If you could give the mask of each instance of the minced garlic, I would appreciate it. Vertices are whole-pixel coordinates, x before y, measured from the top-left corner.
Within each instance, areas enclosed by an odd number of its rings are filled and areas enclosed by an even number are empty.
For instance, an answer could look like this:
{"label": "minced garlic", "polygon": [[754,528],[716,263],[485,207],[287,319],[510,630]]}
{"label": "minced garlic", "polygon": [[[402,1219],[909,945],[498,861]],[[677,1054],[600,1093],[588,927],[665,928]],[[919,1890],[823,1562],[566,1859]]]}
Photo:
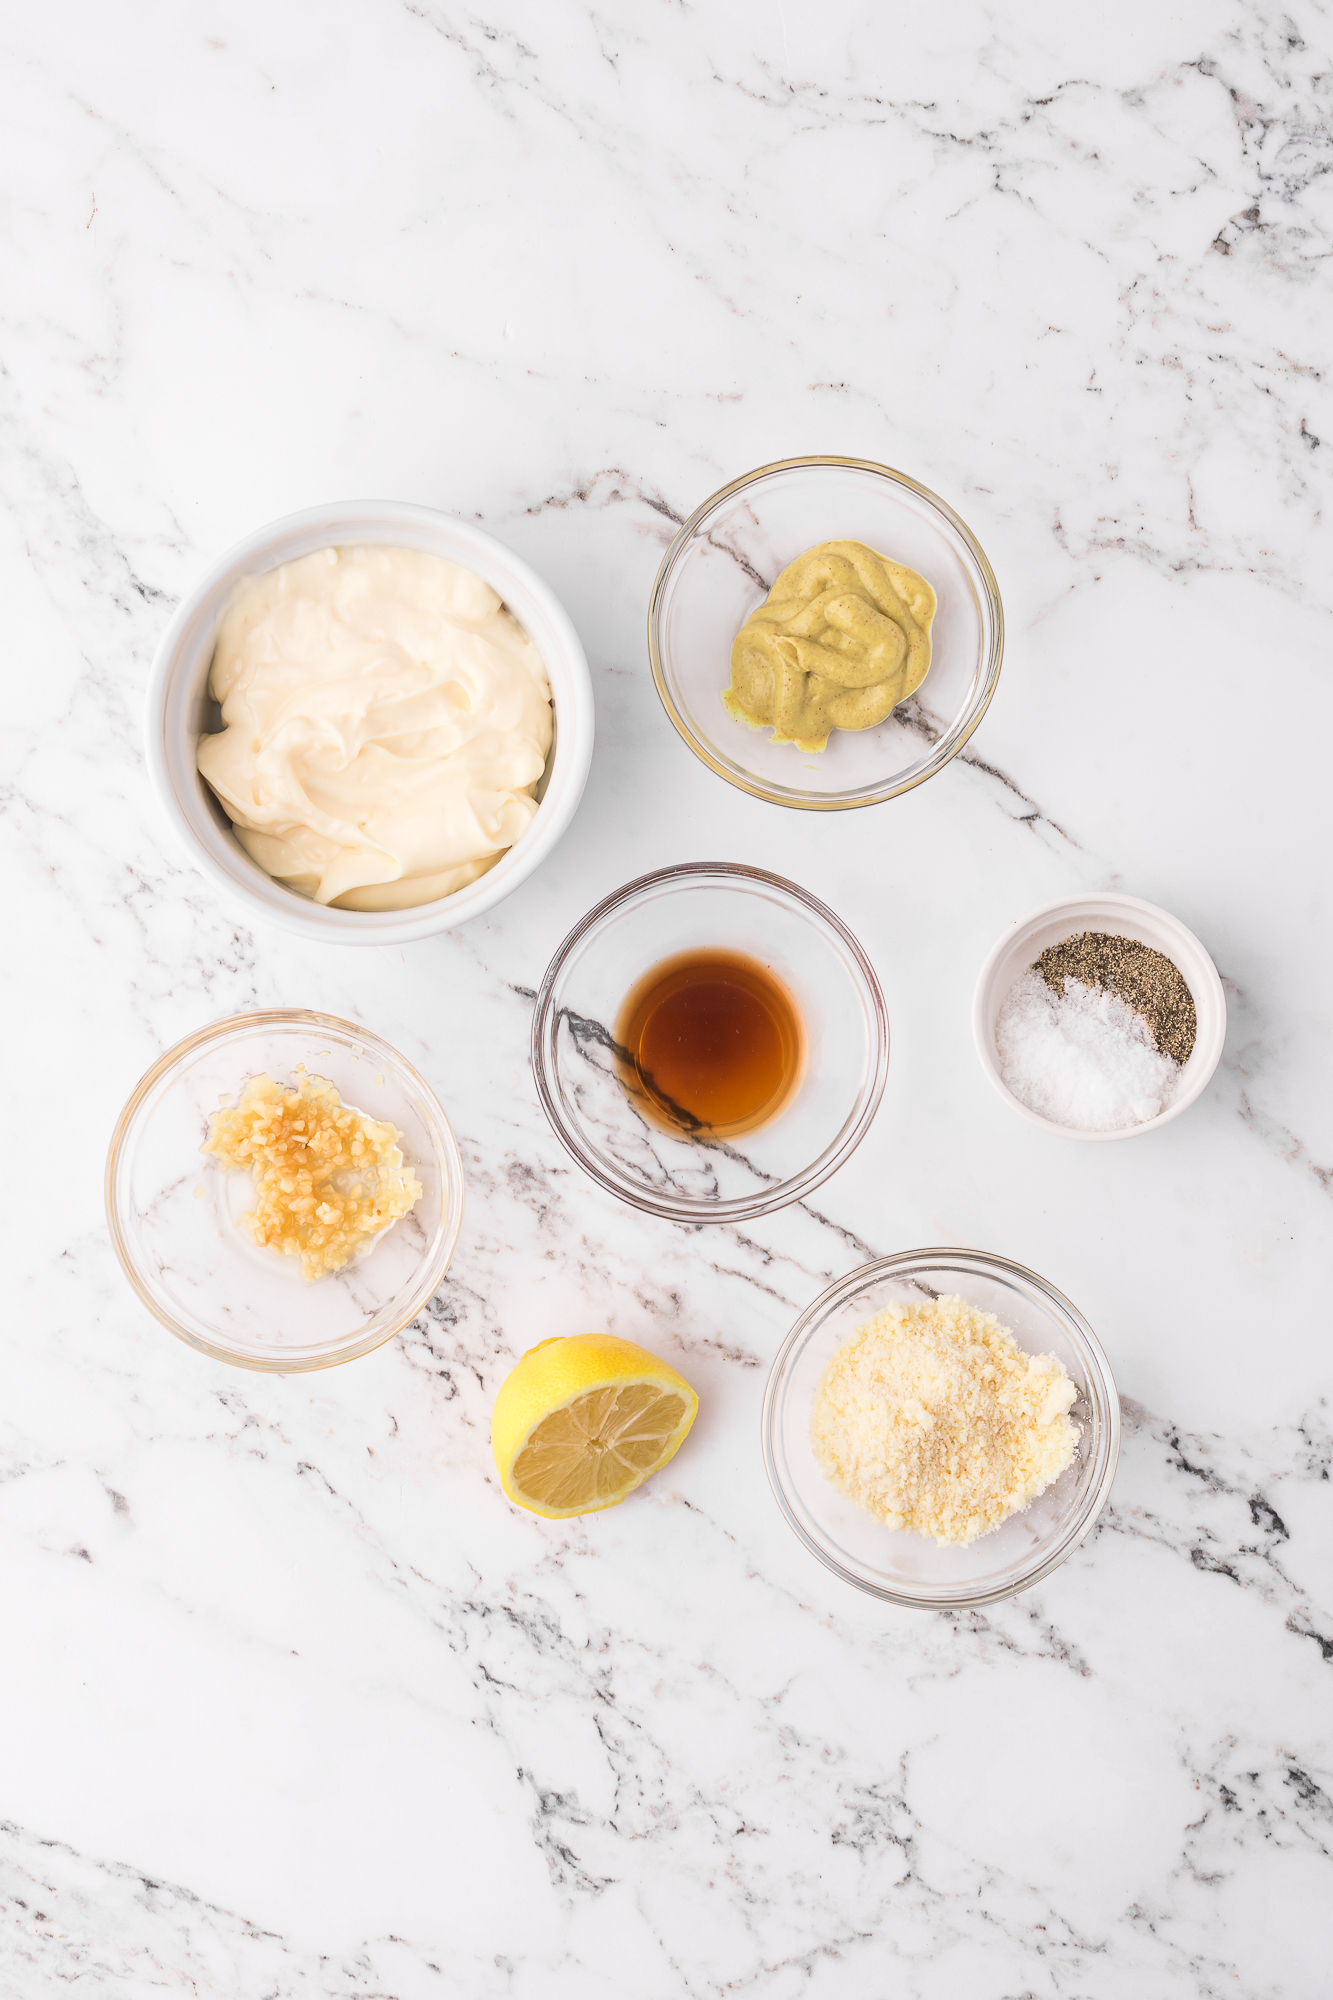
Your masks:
{"label": "minced garlic", "polygon": [[421,1183],[403,1161],[397,1128],[344,1105],[334,1084],[297,1066],[297,1088],[284,1088],[265,1073],[247,1080],[237,1105],[212,1113],[204,1152],[213,1154],[224,1168],[250,1172],[256,1201],[241,1219],[255,1243],[300,1258],[303,1276],[313,1280],[341,1269],[359,1249],[410,1211],[422,1194]]}
{"label": "minced garlic", "polygon": [[1058,1358],[1026,1354],[996,1318],[953,1296],[886,1310],[847,1340],[830,1359],[816,1393],[811,1416],[812,1448],[823,1471],[848,1497],[891,1527],[919,1532],[944,1545],[963,1545],[992,1530],[1047,1488],[1071,1462],[1080,1432],[1068,1415],[1077,1390]]}

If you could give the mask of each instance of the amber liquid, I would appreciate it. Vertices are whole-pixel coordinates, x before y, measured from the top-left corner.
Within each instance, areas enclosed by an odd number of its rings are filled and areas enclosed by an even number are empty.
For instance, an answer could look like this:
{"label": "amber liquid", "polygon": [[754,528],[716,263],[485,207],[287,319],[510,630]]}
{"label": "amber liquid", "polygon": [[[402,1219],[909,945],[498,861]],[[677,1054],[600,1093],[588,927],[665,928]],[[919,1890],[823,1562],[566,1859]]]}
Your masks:
{"label": "amber liquid", "polygon": [[617,1024],[616,1040],[632,1068],[637,1095],[657,1121],[674,1129],[728,1138],[757,1128],[777,1114],[791,1094],[802,1068],[804,1036],[795,1002],[773,973],[753,958],[720,949],[698,949],[660,962],[638,982],[626,999]]}

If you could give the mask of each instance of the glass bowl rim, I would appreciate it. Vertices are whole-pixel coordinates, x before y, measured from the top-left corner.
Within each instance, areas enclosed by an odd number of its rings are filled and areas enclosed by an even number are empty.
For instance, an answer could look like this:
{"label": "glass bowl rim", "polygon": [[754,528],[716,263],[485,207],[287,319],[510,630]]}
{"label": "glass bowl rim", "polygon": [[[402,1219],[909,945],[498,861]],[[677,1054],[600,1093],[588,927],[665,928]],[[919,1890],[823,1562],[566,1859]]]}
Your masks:
{"label": "glass bowl rim", "polygon": [[[714,774],[751,796],[784,808],[823,811],[848,810],[878,804],[900,795],[938,774],[969,741],[988,709],[998,683],[1004,652],[1004,614],[998,583],[990,563],[976,536],[955,510],[930,489],[907,474],[880,462],[833,454],[813,454],[770,462],[734,479],[703,501],[683,522],[665,552],[650,593],[648,613],[648,646],[652,675],[662,706],[681,739]],[[725,767],[681,715],[667,680],[660,642],[662,603],[668,581],[695,532],[714,509],[737,493],[777,473],[816,467],[838,467],[871,473],[910,490],[938,512],[963,542],[977,566],[985,602],[994,622],[980,696],[963,711],[961,723],[944,731],[921,767],[908,767],[910,775],[868,787],[852,796],[797,796]]]}
{"label": "glass bowl rim", "polygon": [[[879,980],[867,953],[844,922],[818,898],[786,877],[741,863],[720,861],[674,864],[632,879],[597,903],[571,929],[554,953],[535,998],[530,1045],[530,1063],[539,1100],[555,1135],[578,1164],[602,1189],[641,1211],[683,1224],[721,1224],[751,1219],[785,1208],[804,1198],[842,1166],[861,1143],[879,1107],[886,1083],[889,1054],[889,1020]],[[696,876],[742,879],[763,883],[796,900],[817,922],[832,930],[850,954],[865,983],[873,1011],[875,1056],[871,1078],[853,1125],[831,1157],[765,1193],[711,1204],[661,1198],[607,1175],[560,1113],[545,1057],[555,985],[572,951],[601,920],[643,893],[671,882]]]}
{"label": "glass bowl rim", "polygon": [[[909,1609],[955,1611],[994,1604],[1037,1585],[1061,1565],[1087,1537],[1107,1502],[1118,1464],[1121,1429],[1119,1399],[1109,1361],[1090,1324],[1065,1295],[1029,1268],[996,1253],[938,1245],[896,1253],[870,1261],[832,1283],[798,1317],[779,1348],[768,1375],[760,1417],[763,1459],[769,1483],[784,1519],[806,1549],[842,1581],[876,1598]],[[1085,1365],[1089,1387],[1089,1401],[1096,1426],[1094,1473],[1084,1497],[1050,1547],[1010,1581],[979,1592],[952,1586],[938,1590],[909,1591],[871,1582],[849,1570],[807,1532],[791,1504],[779,1468],[782,1459],[775,1445],[779,1394],[795,1352],[833,1310],[886,1275],[928,1274],[933,1268],[969,1266],[978,1274],[997,1275],[1031,1287],[1064,1326]]]}
{"label": "glass bowl rim", "polygon": [[[140,1078],[118,1116],[108,1149],[103,1180],[108,1230],[120,1267],[140,1303],[173,1335],[211,1359],[265,1373],[296,1374],[341,1364],[373,1351],[400,1332],[419,1313],[438,1288],[451,1261],[461,1227],[466,1193],[461,1157],[453,1131],[435,1092],[410,1062],[384,1040],[360,1024],[315,1010],[281,1008],[246,1011],[226,1016],[191,1033],[167,1049]],[[407,1295],[411,1310],[388,1309],[391,1322],[321,1348],[302,1347],[274,1359],[242,1352],[200,1335],[180,1324],[141,1278],[128,1249],[116,1201],[116,1177],[124,1144],[138,1111],[160,1081],[196,1050],[243,1029],[303,1025],[317,1031],[333,1030],[354,1037],[405,1075],[420,1093],[445,1159],[446,1194],[453,1192],[452,1213],[446,1212],[442,1243],[424,1269],[430,1281],[420,1277]]]}

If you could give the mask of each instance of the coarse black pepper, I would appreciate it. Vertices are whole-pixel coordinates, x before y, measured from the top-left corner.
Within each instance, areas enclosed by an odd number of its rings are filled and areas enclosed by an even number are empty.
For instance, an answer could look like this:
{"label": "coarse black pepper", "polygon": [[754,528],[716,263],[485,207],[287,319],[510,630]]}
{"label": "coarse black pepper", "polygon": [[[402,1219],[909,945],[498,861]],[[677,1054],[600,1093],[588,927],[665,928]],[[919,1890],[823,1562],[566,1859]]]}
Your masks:
{"label": "coarse black pepper", "polygon": [[1147,1025],[1160,1052],[1183,1065],[1192,1053],[1197,1029],[1196,1011],[1189,987],[1177,967],[1166,955],[1132,937],[1085,931],[1041,952],[1033,966],[1053,990],[1063,996],[1065,981],[1072,977],[1087,986],[1109,989],[1131,1006]]}

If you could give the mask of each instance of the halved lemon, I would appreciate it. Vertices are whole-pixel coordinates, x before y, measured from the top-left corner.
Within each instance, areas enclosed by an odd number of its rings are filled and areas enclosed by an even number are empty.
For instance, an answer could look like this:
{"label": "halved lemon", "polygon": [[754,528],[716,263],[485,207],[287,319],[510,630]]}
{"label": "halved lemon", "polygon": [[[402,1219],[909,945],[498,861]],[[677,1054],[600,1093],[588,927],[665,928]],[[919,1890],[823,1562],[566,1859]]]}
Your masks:
{"label": "halved lemon", "polygon": [[616,1505],[672,1457],[688,1433],[697,1412],[698,1396],[676,1371],[643,1348],[610,1334],[551,1338],[525,1353],[498,1391],[492,1417],[492,1449],[505,1494],[518,1505],[549,1518],[563,1518]]}

